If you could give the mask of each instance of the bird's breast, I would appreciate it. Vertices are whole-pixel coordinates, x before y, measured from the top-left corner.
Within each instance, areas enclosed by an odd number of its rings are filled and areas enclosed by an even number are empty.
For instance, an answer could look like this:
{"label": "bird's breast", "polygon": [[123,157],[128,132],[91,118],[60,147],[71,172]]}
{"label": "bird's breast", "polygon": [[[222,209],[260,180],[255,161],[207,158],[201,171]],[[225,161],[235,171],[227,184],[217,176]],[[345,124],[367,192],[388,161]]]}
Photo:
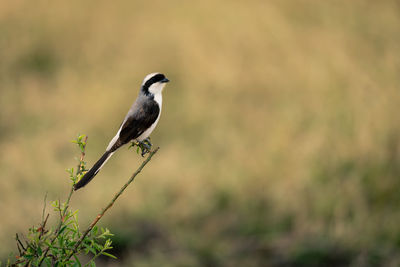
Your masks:
{"label": "bird's breast", "polygon": [[150,135],[157,125],[160,118],[162,107],[162,97],[161,93],[157,93],[159,94],[154,95],[154,101],[156,101],[159,107],[159,112],[157,118],[153,124],[138,137],[135,139],[138,141],[142,141],[144,140]]}

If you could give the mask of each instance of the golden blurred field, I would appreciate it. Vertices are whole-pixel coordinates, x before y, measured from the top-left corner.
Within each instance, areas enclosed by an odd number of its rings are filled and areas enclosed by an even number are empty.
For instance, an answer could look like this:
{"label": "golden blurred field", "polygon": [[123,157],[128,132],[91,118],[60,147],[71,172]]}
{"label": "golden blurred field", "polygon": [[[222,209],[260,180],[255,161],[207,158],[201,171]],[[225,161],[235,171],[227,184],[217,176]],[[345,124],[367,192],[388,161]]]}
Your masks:
{"label": "golden blurred field", "polygon": [[[48,199],[65,198],[69,187],[68,175],[65,169],[76,165],[77,150],[69,141],[79,133],[88,134],[87,159],[89,167],[101,155],[137,94],[143,77],[150,72],[161,71],[171,79],[164,92],[163,113],[151,141],[162,149],[101,223],[117,235],[114,241],[120,260],[107,263],[125,266],[399,266],[400,262],[400,122],[398,114],[400,99],[400,3],[394,0],[313,1],[309,0],[279,1],[153,1],[148,3],[137,1],[37,1],[17,0],[0,3],[0,187],[0,253],[3,259],[15,250],[14,232],[24,232],[40,220],[44,194],[48,192]],[[92,182],[73,196],[72,207],[78,209],[82,228],[90,221],[127,179],[143,159],[133,151],[124,148],[112,158]]]}

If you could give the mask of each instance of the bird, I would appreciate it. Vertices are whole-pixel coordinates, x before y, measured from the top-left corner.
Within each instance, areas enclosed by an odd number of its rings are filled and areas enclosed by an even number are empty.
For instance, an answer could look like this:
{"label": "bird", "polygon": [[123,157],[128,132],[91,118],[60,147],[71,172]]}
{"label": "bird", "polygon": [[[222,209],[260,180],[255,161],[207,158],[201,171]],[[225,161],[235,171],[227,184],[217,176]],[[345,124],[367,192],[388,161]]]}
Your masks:
{"label": "bird", "polygon": [[74,185],[74,190],[78,190],[88,184],[96,175],[115,152],[124,145],[132,141],[142,145],[142,157],[143,155],[143,146],[149,150],[151,144],[148,138],[155,128],[160,118],[162,106],[162,92],[165,86],[169,81],[164,74],[156,72],[146,75],[143,81],[138,95],[121,124],[116,134],[109,143],[104,154],[100,158],[93,166],[90,170],[86,172],[82,178]]}

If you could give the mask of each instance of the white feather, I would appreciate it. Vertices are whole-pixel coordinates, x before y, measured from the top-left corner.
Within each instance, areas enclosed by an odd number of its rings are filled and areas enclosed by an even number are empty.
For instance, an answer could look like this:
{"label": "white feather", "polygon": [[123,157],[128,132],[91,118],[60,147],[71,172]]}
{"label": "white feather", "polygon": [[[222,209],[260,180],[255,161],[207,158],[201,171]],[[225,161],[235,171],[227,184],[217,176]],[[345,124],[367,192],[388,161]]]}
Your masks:
{"label": "white feather", "polygon": [[106,149],[107,151],[111,149],[112,147],[117,141],[119,137],[120,132],[125,121],[124,119],[124,121],[121,125],[121,126],[118,131],[117,133],[110,142]]}

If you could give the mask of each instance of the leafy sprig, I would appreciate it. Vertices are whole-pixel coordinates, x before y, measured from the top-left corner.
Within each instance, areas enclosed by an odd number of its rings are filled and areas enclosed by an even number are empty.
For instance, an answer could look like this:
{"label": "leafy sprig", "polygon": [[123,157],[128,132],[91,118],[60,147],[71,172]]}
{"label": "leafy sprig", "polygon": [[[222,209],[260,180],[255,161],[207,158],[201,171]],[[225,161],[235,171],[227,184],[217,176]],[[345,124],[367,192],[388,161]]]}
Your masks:
{"label": "leafy sprig", "polygon": [[[116,259],[116,257],[108,252],[112,247],[112,242],[111,237],[114,235],[106,228],[99,228],[96,224],[113,205],[126,188],[142,170],[159,148],[149,152],[148,157],[133,174],[128,181],[115,195],[102,211],[83,232],[81,232],[78,221],[78,211],[74,211],[70,209],[70,201],[74,192],[73,186],[83,175],[86,170],[86,163],[84,160],[87,141],[87,136],[83,135],[79,135],[72,143],[76,143],[80,151],[80,155],[77,168],[70,168],[66,170],[71,181],[71,188],[66,200],[62,202],[59,200],[52,201],[51,205],[58,218],[56,226],[48,227],[47,224],[50,213],[46,214],[46,202],[47,194],[45,197],[41,222],[38,226],[29,227],[27,237],[16,234],[16,240],[18,252],[14,259],[8,259],[6,266],[69,266],[95,266],[95,259],[102,255]],[[87,263],[82,264],[82,258],[77,255],[86,255]]]}

